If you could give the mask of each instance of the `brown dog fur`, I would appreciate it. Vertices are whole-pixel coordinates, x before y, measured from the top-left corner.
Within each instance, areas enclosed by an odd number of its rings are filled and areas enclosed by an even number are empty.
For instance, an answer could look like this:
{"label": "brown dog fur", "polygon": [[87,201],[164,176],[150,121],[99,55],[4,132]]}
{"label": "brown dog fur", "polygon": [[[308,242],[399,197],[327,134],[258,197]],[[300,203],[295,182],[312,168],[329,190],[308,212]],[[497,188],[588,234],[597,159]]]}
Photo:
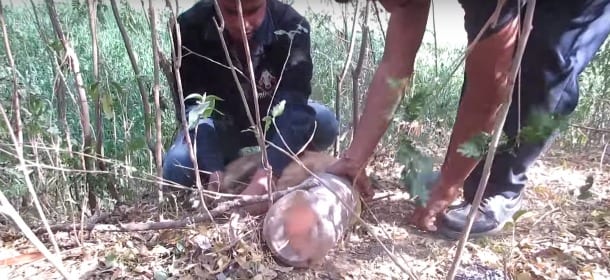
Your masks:
{"label": "brown dog fur", "polygon": [[[261,152],[251,154],[241,157],[228,164],[225,169],[225,174],[222,185],[222,192],[237,194],[241,192],[246,186],[260,164],[261,158]],[[292,161],[284,170],[277,181],[274,191],[282,190],[297,185],[307,179],[311,174],[296,162]],[[323,171],[338,159],[324,152],[304,151],[299,157],[305,167],[314,173]]]}

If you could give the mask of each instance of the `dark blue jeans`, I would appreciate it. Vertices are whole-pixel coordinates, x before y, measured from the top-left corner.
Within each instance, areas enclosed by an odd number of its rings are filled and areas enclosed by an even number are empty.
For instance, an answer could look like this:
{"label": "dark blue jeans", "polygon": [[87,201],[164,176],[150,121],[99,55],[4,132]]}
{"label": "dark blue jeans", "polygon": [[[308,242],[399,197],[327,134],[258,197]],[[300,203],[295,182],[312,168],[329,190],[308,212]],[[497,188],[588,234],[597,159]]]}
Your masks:
{"label": "dark blue jeans", "polygon": [[[197,162],[200,170],[210,172],[222,170],[225,165],[238,157],[240,149],[247,147],[257,146],[257,142],[253,132],[245,131],[229,119],[213,119],[209,118],[200,120],[196,137],[193,129],[190,134],[192,143],[197,147]],[[195,182],[193,168],[183,130],[179,130],[172,145],[165,155],[163,165],[163,179],[186,186],[193,186]],[[320,151],[325,150],[333,144],[338,134],[338,123],[333,112],[324,105],[310,101],[309,106],[313,108],[316,113],[316,119],[317,125],[314,136],[307,149]],[[268,139],[275,132],[272,125],[267,134]]]}
{"label": "dark blue jeans", "polygon": [[[610,0],[538,0],[533,20],[533,25],[522,62],[520,79],[516,81],[512,104],[503,130],[509,138],[516,138],[520,128],[527,126],[529,117],[534,113],[553,114],[565,117],[574,111],[579,101],[579,89],[578,76],[587,66],[610,33]],[[531,142],[521,142],[518,147],[511,149],[501,146],[495,156],[485,196],[500,194],[513,197],[522,191],[527,181],[526,171],[531,165],[550,145],[558,133],[554,133],[542,141]],[[465,26],[469,41],[473,40],[495,8],[496,1],[482,0],[459,0],[465,12]],[[484,163],[483,159],[467,179],[464,185],[464,196],[467,201],[472,201],[480,179]],[[501,15],[497,29],[501,28],[510,20],[518,16],[517,1],[509,0]],[[525,6],[521,10],[524,16]],[[465,76],[464,83],[468,82]]]}

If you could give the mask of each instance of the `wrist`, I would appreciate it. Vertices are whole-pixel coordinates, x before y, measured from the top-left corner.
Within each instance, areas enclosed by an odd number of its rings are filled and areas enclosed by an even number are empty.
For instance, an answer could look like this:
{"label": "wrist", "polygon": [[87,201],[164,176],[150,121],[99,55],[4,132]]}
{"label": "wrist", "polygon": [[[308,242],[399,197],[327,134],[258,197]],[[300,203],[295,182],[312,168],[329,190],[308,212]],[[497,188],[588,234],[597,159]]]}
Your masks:
{"label": "wrist", "polygon": [[359,170],[363,168],[366,164],[369,158],[364,156],[360,153],[354,152],[353,150],[349,149],[346,150],[338,157],[342,160],[348,165],[349,169],[355,170]]}

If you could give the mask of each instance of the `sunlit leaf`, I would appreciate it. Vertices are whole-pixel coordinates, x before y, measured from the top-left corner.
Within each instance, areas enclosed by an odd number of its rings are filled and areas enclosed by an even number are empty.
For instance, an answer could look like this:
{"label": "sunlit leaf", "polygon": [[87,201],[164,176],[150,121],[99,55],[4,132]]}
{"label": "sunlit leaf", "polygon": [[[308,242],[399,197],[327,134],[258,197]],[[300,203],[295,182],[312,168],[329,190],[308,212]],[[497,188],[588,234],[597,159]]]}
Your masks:
{"label": "sunlit leaf", "polygon": [[264,132],[267,132],[269,130],[270,126],[271,125],[273,121],[272,117],[268,116],[265,116],[262,120],[264,123]]}
{"label": "sunlit leaf", "polygon": [[201,94],[197,93],[191,93],[193,94],[189,94],[185,99],[184,97],[184,101],[186,101],[192,99],[196,99],[200,102],[204,100],[204,98]]}
{"label": "sunlit leaf", "polygon": [[271,114],[273,118],[277,118],[279,116],[284,113],[286,101],[285,100],[281,100],[279,103],[274,106],[272,110],[272,114]]}

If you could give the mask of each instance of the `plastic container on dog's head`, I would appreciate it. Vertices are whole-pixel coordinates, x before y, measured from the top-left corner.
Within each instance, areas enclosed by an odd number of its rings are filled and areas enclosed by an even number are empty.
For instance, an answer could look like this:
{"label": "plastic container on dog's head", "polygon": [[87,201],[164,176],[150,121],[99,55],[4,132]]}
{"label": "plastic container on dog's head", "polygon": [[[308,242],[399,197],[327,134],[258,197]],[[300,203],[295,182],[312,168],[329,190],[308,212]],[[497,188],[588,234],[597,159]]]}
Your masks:
{"label": "plastic container on dog's head", "polygon": [[280,262],[293,267],[308,267],[321,261],[336,245],[343,236],[347,228],[353,224],[354,214],[359,216],[360,202],[358,194],[352,187],[350,182],[344,178],[323,172],[315,174],[322,182],[313,176],[306,180],[315,180],[315,187],[294,191],[284,196],[275,202],[266,214],[263,225],[263,238],[271,251]]}

